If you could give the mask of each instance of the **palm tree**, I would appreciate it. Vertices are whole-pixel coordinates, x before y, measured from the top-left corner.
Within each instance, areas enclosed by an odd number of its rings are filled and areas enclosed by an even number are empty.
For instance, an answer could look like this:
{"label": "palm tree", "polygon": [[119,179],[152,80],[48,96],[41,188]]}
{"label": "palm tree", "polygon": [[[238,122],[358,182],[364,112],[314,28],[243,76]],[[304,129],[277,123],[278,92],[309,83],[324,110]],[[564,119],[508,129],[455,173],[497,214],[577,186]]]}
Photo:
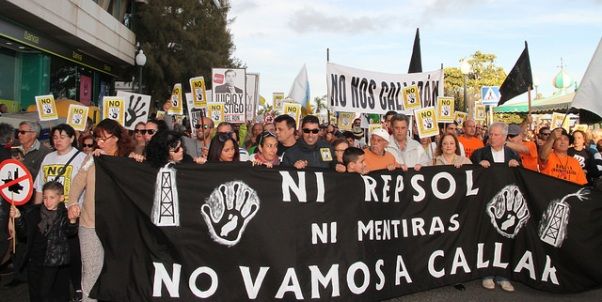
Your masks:
{"label": "palm tree", "polygon": [[315,97],[314,100],[316,111],[318,113],[322,112],[322,110],[327,110],[327,97],[328,96],[324,95],[321,97]]}

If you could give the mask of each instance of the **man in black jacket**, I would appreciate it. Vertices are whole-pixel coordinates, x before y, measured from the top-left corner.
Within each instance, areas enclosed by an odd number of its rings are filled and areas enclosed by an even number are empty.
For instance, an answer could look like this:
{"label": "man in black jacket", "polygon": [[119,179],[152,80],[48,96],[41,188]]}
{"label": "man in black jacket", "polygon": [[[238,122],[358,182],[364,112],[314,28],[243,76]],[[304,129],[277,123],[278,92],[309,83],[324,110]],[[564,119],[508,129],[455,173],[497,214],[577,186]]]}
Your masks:
{"label": "man in black jacket", "polygon": [[302,138],[298,140],[296,144],[285,152],[282,161],[282,165],[287,166],[293,166],[298,169],[313,168],[329,168],[333,160],[333,154],[331,145],[319,138],[319,120],[316,116],[308,115],[303,118],[302,123]]}
{"label": "man in black jacket", "polygon": [[[9,247],[8,235],[8,218],[10,206],[9,203],[4,200],[0,196],[0,265],[2,264],[3,258],[7,251]],[[14,135],[14,129],[11,125],[4,123],[0,123],[0,162],[11,158],[10,148]]]}
{"label": "man in black jacket", "polygon": [[486,168],[487,168],[493,163],[505,163],[512,167],[520,166],[520,156],[511,149],[505,145],[508,132],[508,127],[505,123],[495,122],[489,128],[489,144],[484,147],[474,151],[470,158],[473,163],[477,163]]}

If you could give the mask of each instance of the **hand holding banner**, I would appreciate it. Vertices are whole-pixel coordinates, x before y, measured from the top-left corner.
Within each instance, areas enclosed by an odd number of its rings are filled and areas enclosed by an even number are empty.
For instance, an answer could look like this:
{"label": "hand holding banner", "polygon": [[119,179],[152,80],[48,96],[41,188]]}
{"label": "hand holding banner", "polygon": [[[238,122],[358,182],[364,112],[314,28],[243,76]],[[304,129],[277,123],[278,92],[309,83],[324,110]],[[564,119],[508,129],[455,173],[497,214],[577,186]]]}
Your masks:
{"label": "hand holding banner", "polygon": [[35,96],[35,98],[38,114],[40,121],[45,121],[54,120],[58,119],[58,113],[53,95],[51,94],[49,95]]}

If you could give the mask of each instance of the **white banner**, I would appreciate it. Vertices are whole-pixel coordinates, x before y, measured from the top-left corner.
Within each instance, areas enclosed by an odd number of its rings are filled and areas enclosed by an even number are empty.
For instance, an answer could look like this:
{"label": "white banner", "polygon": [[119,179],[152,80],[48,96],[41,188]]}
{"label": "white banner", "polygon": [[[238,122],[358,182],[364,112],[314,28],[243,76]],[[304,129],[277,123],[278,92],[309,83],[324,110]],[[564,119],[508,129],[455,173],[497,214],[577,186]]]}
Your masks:
{"label": "white banner", "polygon": [[246,77],[246,69],[238,69],[212,68],[212,80],[213,102],[216,103],[222,103],[224,110],[224,118],[226,122],[235,123],[244,123],[246,119],[245,110],[246,95],[245,91]]}
{"label": "white banner", "polygon": [[246,121],[253,121],[255,117],[258,103],[259,101],[259,73],[246,73],[246,101],[245,105],[246,111]]}
{"label": "white banner", "polygon": [[406,74],[390,74],[363,70],[331,63],[327,63],[327,81],[329,106],[332,110],[342,112],[370,113],[383,114],[390,110],[398,111],[404,111],[403,100],[403,88],[415,84],[419,88],[422,107],[434,106],[438,96],[444,96],[443,70],[437,70],[429,72]]}

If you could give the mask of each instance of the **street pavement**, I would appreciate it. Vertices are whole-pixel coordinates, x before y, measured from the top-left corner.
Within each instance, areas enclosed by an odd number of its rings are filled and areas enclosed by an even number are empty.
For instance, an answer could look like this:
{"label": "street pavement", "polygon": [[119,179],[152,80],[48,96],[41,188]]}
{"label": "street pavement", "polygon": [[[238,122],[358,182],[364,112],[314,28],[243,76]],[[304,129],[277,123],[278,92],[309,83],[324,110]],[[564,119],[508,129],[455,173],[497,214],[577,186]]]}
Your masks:
{"label": "street pavement", "polygon": [[[418,301],[423,302],[456,301],[469,302],[473,301],[486,302],[508,301],[519,302],[525,301],[532,302],[567,302],[571,301],[588,302],[602,302],[602,288],[577,294],[558,295],[535,290],[516,282],[513,283],[516,290],[514,293],[506,293],[500,289],[492,290],[483,289],[480,284],[480,280],[476,280],[464,284],[466,289],[462,291],[457,290],[452,286],[448,286],[388,300],[385,302],[411,302]],[[12,280],[12,276],[0,276],[0,302],[24,302],[28,301],[27,284],[21,284],[16,287],[10,288],[3,286]]]}

